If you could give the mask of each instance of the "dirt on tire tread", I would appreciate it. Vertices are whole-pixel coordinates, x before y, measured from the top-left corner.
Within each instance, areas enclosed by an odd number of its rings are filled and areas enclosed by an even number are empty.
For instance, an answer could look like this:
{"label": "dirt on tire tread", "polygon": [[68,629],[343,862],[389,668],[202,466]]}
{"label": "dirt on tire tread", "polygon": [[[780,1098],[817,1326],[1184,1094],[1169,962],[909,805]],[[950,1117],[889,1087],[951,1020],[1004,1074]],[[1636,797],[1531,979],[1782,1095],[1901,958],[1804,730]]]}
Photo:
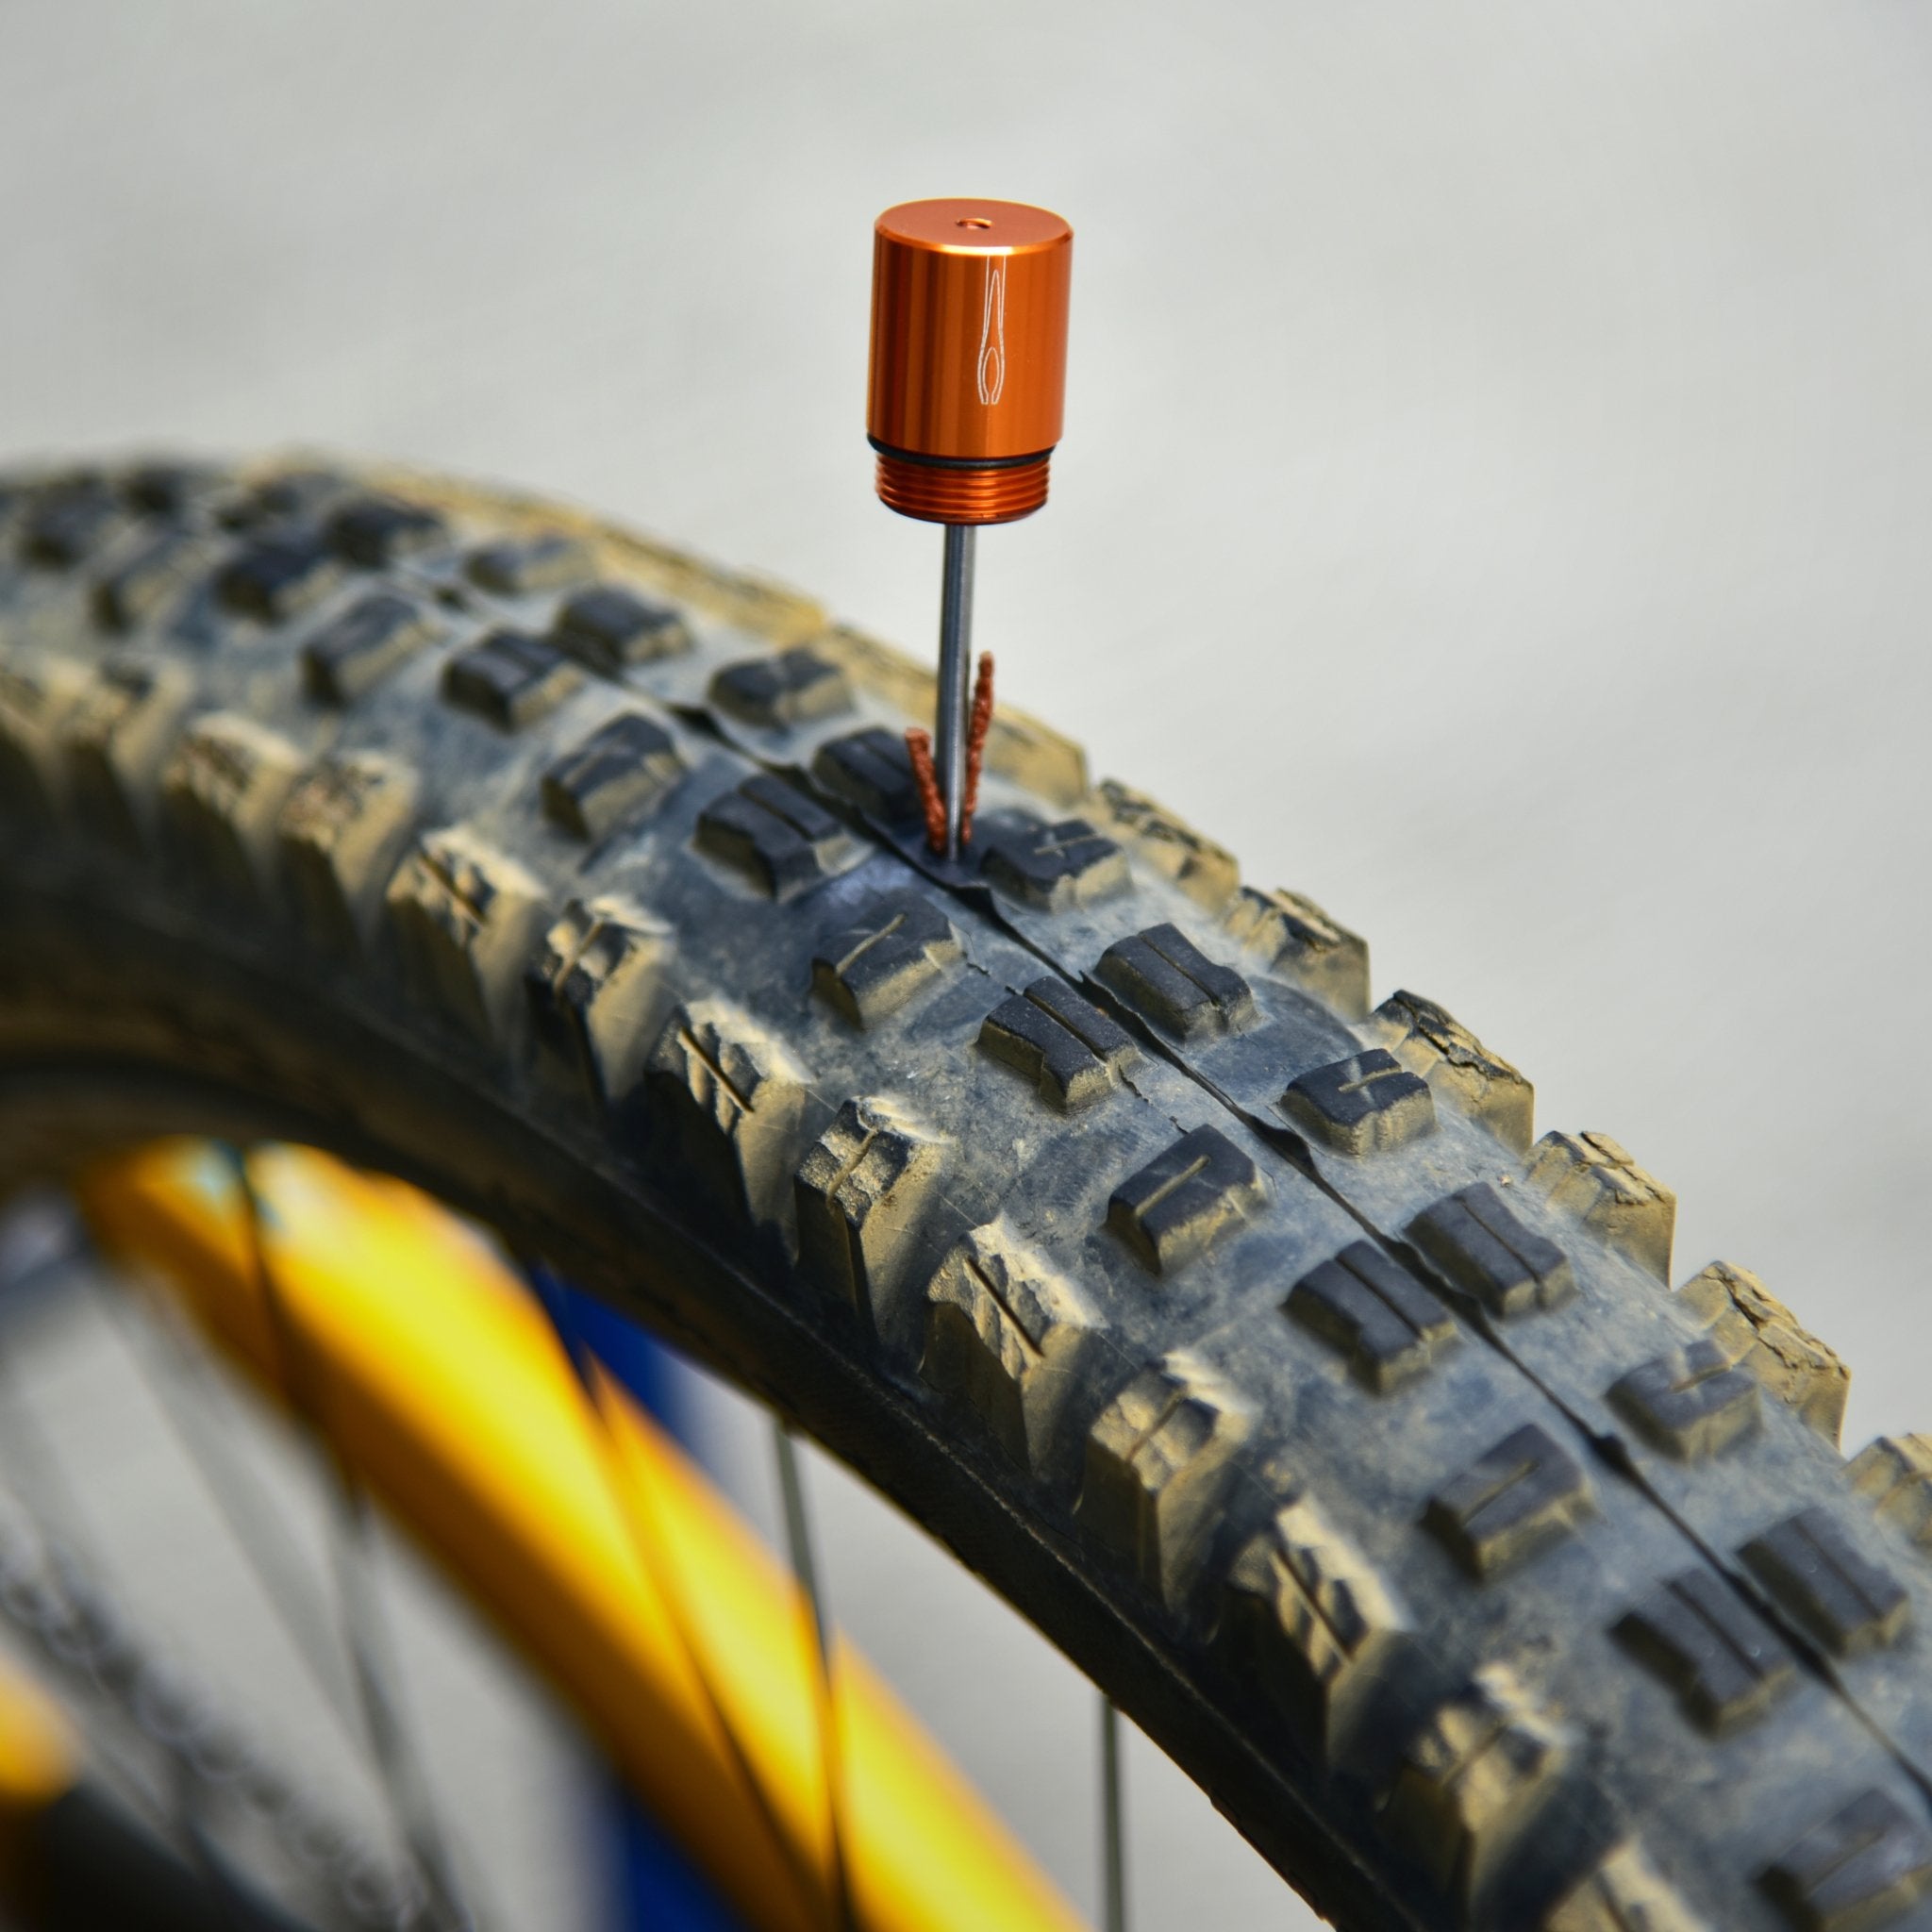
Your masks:
{"label": "dirt on tire tread", "polygon": [[943,1537],[1096,1676],[1322,1911],[1345,1926],[1864,1927],[1932,1913],[1931,1577],[1893,1465],[1838,1456],[1842,1367],[1741,1269],[1670,1293],[1673,1195],[1602,1134],[1531,1136],[1529,1082],[1429,1000],[1403,991],[1371,1012],[1363,942],[1305,897],[1241,886],[1227,850],[1117,782],[1091,788],[1076,747],[1017,711],[996,717],[974,841],[957,867],[932,859],[894,746],[930,701],[931,675],[792,594],[554,508],[391,471],[269,462],[250,468],[97,469],[0,480],[1,1076],[47,1088],[174,1080],[279,1106],[313,1135],[431,1181],[767,1394]]}

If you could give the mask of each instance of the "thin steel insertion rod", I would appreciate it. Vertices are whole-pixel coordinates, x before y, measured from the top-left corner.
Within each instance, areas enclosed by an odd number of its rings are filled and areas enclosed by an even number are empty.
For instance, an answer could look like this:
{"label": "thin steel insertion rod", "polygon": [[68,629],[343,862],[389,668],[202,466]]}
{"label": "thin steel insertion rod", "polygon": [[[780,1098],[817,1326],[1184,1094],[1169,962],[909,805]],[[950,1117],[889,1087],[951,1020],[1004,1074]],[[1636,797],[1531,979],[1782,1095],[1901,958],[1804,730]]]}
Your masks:
{"label": "thin steel insertion rod", "polygon": [[944,532],[937,729],[938,774],[945,809],[947,859],[958,859],[965,793],[970,698],[969,688],[975,526],[946,525]]}
{"label": "thin steel insertion rod", "polygon": [[1110,1699],[1103,1695],[1100,1700],[1100,1725],[1101,1733],[1103,1924],[1106,1932],[1127,1932],[1124,1809],[1119,1712]]}

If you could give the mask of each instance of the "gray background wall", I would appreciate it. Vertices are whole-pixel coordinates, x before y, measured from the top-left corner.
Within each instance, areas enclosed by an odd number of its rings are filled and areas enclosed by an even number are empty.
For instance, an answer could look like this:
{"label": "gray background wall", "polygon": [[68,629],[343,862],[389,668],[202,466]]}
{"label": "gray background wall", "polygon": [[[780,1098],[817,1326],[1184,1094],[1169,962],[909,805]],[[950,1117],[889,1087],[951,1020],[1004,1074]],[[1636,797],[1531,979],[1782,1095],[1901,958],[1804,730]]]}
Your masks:
{"label": "gray background wall", "polygon": [[[920,645],[933,631],[937,540],[874,501],[860,424],[869,219],[891,200],[963,190],[1046,201],[1079,230],[1069,427],[1047,512],[982,544],[980,623],[1010,696],[1084,736],[1094,758],[1237,847],[1252,877],[1309,891],[1374,941],[1376,997],[1400,984],[1437,997],[1538,1081],[1541,1124],[1607,1128],[1680,1192],[1679,1275],[1719,1254],[1754,1267],[1857,1368],[1848,1441],[1931,1424],[1922,1254],[1928,1123],[1924,731],[1932,432],[1932,21],[1877,1],[1636,0],[1591,8],[1493,0],[1428,4],[971,5],[206,4],[169,0],[108,9],[14,0],[0,10],[0,441],[9,453],[310,441],[538,484],[819,592],[847,618]],[[883,1531],[841,1564],[846,1614],[931,1693],[981,1626],[941,1640],[885,1605],[912,1558]],[[1191,1922],[1179,1800],[1137,1762],[1145,1926]],[[1055,1861],[1087,1890],[1083,1813],[1053,1808],[1056,1765],[1037,1763],[1022,1803]],[[1040,1758],[978,1737],[957,1709],[941,1722],[988,1777]],[[1235,1858],[1227,1909],[1279,1911]]]}

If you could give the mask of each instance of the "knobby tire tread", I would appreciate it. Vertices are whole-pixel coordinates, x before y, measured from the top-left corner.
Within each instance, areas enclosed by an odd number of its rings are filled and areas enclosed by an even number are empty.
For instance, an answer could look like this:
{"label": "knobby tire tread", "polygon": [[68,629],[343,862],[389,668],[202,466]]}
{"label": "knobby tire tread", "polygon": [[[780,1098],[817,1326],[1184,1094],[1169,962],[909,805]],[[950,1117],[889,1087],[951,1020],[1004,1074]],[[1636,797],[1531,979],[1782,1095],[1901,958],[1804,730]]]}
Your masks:
{"label": "knobby tire tread", "polygon": [[1673,1292],[1671,1192],[1604,1134],[1532,1133],[1530,1083],[1429,1001],[1402,991],[1370,1009],[1365,945],[1304,897],[1242,886],[1228,854],[1128,787],[1089,784],[1077,748],[1017,712],[995,715],[974,840],[958,866],[930,857],[902,734],[931,716],[931,675],[791,594],[556,508],[397,472],[273,461],[243,468],[150,462],[0,478],[0,1161],[24,1174],[163,1128],[298,1135],[422,1180],[773,1401],[941,1538],[1083,1665],[1320,1910],[1346,1927],[1846,1928],[1932,1920],[1931,1453],[1916,1437],[1840,1457],[1843,1367],[1746,1271],[1714,1263]]}

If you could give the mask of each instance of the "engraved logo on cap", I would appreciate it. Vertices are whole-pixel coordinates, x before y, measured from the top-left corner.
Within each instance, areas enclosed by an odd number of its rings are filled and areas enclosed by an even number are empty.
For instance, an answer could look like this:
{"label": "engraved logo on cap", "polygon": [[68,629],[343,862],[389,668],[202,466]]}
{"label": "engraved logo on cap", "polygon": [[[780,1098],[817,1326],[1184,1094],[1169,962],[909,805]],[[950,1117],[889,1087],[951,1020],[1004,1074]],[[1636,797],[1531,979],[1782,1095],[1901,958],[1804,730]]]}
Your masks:
{"label": "engraved logo on cap", "polygon": [[982,334],[977,361],[977,394],[982,405],[991,407],[998,403],[1003,390],[1006,372],[1006,349],[1004,337],[1005,269],[989,258],[983,306]]}

